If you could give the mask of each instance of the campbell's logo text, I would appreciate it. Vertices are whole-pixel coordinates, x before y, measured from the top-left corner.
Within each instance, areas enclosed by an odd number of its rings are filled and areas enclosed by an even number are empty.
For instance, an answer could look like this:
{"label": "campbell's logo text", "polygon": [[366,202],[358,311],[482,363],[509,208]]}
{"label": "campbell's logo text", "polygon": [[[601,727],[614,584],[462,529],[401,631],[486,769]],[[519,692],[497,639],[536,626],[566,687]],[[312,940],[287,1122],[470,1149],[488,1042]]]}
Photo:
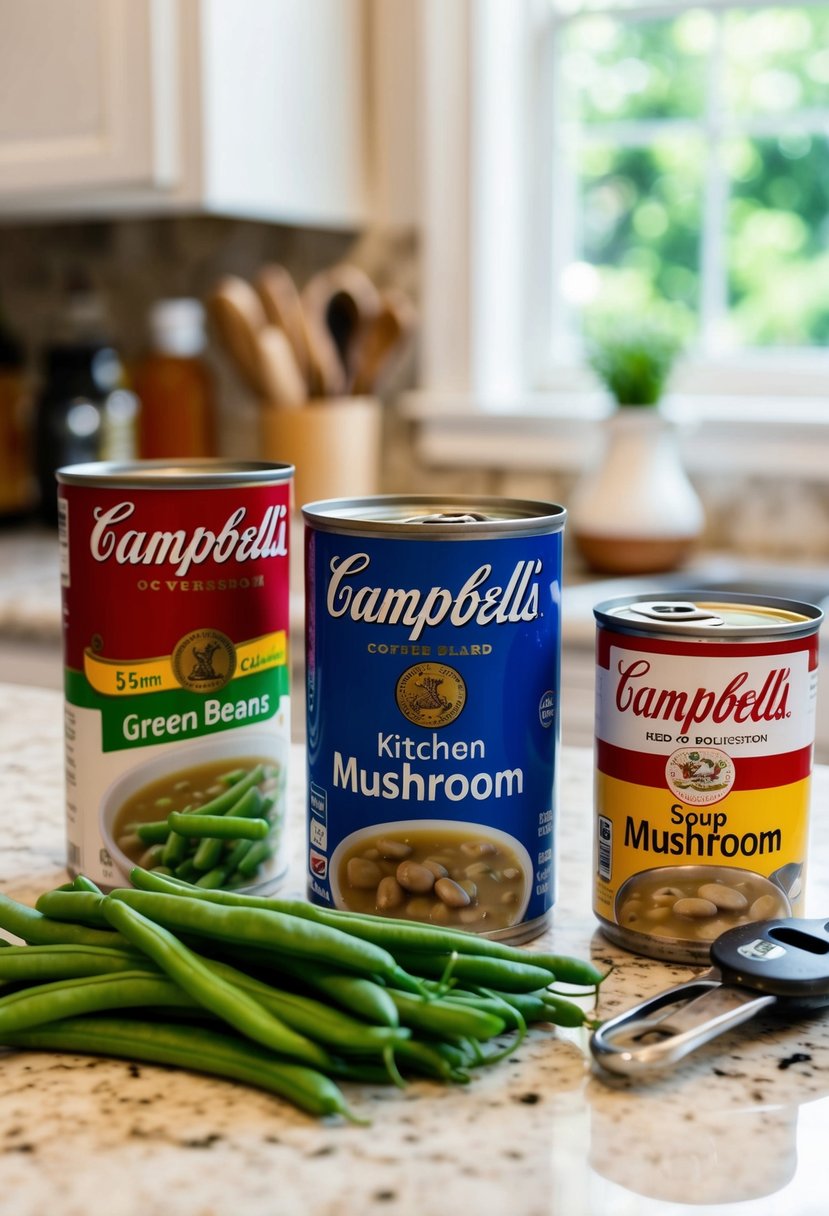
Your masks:
{"label": "campbell's logo text", "polygon": [[529,622],[540,616],[538,577],[543,567],[540,559],[517,561],[505,585],[489,584],[493,567],[486,562],[474,570],[456,592],[439,585],[426,589],[373,586],[354,582],[371,565],[368,553],[356,553],[345,558],[333,557],[330,563],[331,576],[327,592],[327,609],[332,618],[349,617],[353,620],[374,624],[404,625],[410,628],[410,640],[417,640],[426,629],[446,622],[457,627],[473,623],[481,625]]}
{"label": "campbell's logo text", "polygon": [[178,576],[184,576],[192,566],[197,566],[209,560],[222,565],[232,559],[239,562],[287,556],[287,508],[283,505],[268,506],[260,520],[242,528],[248,514],[245,507],[239,507],[230,514],[218,531],[199,526],[189,531],[183,529],[171,531],[157,530],[150,531],[121,527],[135,512],[135,503],[124,501],[108,509],[96,508],[93,514],[96,521],[90,536],[90,552],[97,562],[114,561],[120,565],[150,566],[173,565]]}
{"label": "campbell's logo text", "polygon": [[686,690],[657,687],[646,682],[652,666],[647,659],[638,658],[631,661],[619,660],[618,667],[619,679],[616,687],[615,702],[617,710],[646,719],[679,722],[682,733],[687,733],[693,725],[709,721],[717,724],[730,720],[736,723],[754,723],[778,721],[789,717],[790,667],[779,667],[768,670],[760,688],[748,686],[749,673],[744,670],[731,677],[725,687],[718,689],[702,687]]}

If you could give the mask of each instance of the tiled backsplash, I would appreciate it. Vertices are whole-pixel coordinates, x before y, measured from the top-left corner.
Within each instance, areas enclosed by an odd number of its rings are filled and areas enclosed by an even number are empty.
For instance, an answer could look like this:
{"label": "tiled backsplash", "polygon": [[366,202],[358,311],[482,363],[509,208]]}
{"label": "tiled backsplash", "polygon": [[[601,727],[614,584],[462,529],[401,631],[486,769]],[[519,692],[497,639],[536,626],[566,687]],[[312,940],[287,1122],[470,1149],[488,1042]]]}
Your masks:
{"label": "tiled backsplash", "polygon": [[741,552],[747,556],[768,558],[794,564],[826,563],[829,558],[829,487],[788,475],[779,476],[771,468],[766,476],[736,478],[713,475],[698,479],[697,486],[705,507],[707,520],[705,542],[710,547]]}
{"label": "tiled backsplash", "polygon": [[0,228],[0,304],[24,340],[34,349],[47,340],[67,278],[81,271],[101,290],[111,313],[115,338],[126,357],[138,355],[145,341],[147,310],[161,296],[204,295],[221,273],[253,274],[262,264],[273,260],[287,266],[300,285],[317,271],[345,258],[358,262],[382,284],[394,283],[411,291],[414,272],[414,243],[410,234],[354,234],[207,217],[181,217],[16,226]]}

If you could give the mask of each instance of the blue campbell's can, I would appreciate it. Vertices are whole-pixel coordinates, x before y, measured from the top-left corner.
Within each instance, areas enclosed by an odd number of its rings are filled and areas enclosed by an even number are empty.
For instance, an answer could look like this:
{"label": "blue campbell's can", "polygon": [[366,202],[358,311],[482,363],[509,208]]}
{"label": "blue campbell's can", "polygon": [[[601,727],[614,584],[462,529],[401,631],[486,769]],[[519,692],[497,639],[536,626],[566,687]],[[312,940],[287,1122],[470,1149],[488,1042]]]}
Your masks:
{"label": "blue campbell's can", "polygon": [[308,776],[308,885],[311,902],[349,910],[436,923],[518,942],[536,936],[549,922],[555,894],[556,776],[559,724],[561,551],[565,509],[555,504],[503,499],[414,495],[315,502],[302,508],[306,527],[306,651]]}

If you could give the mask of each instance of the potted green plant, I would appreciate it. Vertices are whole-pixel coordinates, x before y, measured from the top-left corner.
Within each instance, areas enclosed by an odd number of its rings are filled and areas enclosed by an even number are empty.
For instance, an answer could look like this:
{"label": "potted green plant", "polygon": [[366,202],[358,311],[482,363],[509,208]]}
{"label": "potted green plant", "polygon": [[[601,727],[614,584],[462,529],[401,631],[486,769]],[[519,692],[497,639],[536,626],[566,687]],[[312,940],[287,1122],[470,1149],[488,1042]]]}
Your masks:
{"label": "potted green plant", "polygon": [[610,395],[614,408],[605,423],[604,441],[599,461],[588,469],[576,487],[570,505],[572,531],[580,552],[590,567],[603,572],[633,574],[667,571],[681,564],[701,534],[704,518],[701,504],[684,468],[676,431],[660,408],[671,372],[685,345],[682,330],[669,314],[656,312],[644,316],[591,318],[586,328],[586,361]]}
{"label": "potted green plant", "polygon": [[586,350],[588,364],[619,407],[655,406],[660,402],[674,365],[684,346],[684,340],[678,327],[656,318],[632,318],[604,317],[587,325]]}

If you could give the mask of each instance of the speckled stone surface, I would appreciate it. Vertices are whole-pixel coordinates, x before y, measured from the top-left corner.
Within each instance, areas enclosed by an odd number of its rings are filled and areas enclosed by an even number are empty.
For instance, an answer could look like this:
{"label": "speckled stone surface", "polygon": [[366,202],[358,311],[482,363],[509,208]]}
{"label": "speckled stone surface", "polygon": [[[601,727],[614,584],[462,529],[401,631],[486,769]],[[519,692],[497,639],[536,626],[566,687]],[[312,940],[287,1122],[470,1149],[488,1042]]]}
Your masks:
{"label": "speckled stone surface", "polygon": [[[0,1056],[0,1211],[6,1216],[85,1216],[96,1210],[112,1216],[357,1216],[444,1216],[455,1211],[490,1216],[678,1216],[692,1205],[723,1216],[740,1200],[740,1216],[810,1216],[825,1213],[826,1124],[829,1117],[829,1014],[789,1025],[766,1017],[702,1050],[681,1071],[649,1083],[605,1082],[591,1070],[582,1033],[535,1030],[514,1055],[467,1086],[448,1090],[424,1081],[405,1090],[349,1085],[348,1098],[358,1112],[373,1119],[369,1128],[315,1122],[263,1093],[225,1082],[162,1068],[77,1056],[11,1052]],[[0,685],[0,890],[31,902],[41,890],[63,881],[61,697],[53,692]],[[560,767],[559,894],[552,930],[532,946],[585,955],[615,966],[603,989],[601,1012],[609,1014],[692,974],[689,968],[637,958],[609,945],[595,930],[589,892],[591,757],[587,751],[564,750]],[[829,789],[829,769],[816,771],[808,914],[829,910],[829,875],[824,814]],[[302,756],[296,749],[291,887],[301,886]]]}

